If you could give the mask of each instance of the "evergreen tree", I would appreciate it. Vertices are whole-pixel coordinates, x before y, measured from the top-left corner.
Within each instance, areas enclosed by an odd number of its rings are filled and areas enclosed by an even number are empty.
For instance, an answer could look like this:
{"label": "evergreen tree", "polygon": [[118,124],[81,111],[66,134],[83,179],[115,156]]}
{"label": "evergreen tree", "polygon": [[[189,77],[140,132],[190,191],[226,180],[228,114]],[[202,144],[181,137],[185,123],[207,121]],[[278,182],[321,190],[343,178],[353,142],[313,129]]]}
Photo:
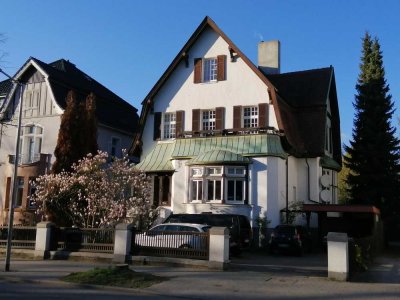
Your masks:
{"label": "evergreen tree", "polygon": [[81,135],[83,115],[80,108],[75,91],[70,91],[67,96],[66,103],[66,108],[61,118],[61,122],[58,137],[57,144],[54,152],[56,159],[52,167],[52,173],[59,173],[63,171],[70,171],[73,163],[75,163],[83,157],[81,149],[82,140]]}
{"label": "evergreen tree", "polygon": [[354,104],[356,112],[351,142],[349,146],[345,146],[345,150],[349,155],[345,157],[345,166],[350,169],[347,179],[351,201],[355,204],[367,204],[376,206],[380,209],[384,218],[400,212],[399,200],[400,142],[395,136],[395,129],[390,123],[394,110],[388,84],[386,82],[382,55],[379,42],[375,37],[374,41],[367,32],[364,38],[359,78],[356,87],[357,93]]}

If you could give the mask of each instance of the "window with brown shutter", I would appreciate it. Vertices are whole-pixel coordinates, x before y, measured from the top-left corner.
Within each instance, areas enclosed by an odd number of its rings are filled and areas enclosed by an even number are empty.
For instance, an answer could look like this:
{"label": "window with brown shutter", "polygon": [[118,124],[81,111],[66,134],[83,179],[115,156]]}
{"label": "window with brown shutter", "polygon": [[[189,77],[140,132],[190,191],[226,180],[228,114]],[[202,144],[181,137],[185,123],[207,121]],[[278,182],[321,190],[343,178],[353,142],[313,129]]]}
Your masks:
{"label": "window with brown shutter", "polygon": [[266,103],[261,103],[258,105],[259,109],[259,127],[265,127],[269,126],[269,105]]}
{"label": "window with brown shutter", "polygon": [[178,138],[182,136],[184,129],[184,111],[177,111],[176,114],[176,137]]}
{"label": "window with brown shutter", "polygon": [[200,109],[193,109],[192,112],[192,131],[199,131],[200,129]]}
{"label": "window with brown shutter", "polygon": [[217,81],[223,81],[227,78],[225,78],[226,72],[225,73],[226,63],[226,55],[221,55],[217,56]]}
{"label": "window with brown shutter", "polygon": [[194,61],[194,83],[201,83],[202,81],[202,59],[200,58],[195,58]]}
{"label": "window with brown shutter", "polygon": [[242,106],[234,106],[233,109],[233,128],[237,129],[242,127],[242,116],[241,112],[242,110]]}
{"label": "window with brown shutter", "polygon": [[153,127],[154,132],[153,136],[153,140],[157,140],[161,138],[161,125],[162,113],[160,112],[155,112],[154,115],[154,129]]}
{"label": "window with brown shutter", "polygon": [[223,130],[224,128],[224,116],[225,108],[223,107],[217,107],[216,110],[216,130]]}

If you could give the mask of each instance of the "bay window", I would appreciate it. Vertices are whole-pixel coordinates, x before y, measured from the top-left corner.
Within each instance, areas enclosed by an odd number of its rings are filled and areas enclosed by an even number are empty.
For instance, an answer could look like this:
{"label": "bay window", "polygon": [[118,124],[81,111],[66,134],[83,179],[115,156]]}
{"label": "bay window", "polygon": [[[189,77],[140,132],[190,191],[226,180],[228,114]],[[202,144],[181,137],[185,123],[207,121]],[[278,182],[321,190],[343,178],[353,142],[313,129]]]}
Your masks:
{"label": "bay window", "polygon": [[201,203],[214,202],[218,203],[239,204],[244,204],[246,200],[246,167],[242,166],[233,167],[229,166],[197,166],[192,168],[191,166],[190,173],[189,198],[190,202]]}

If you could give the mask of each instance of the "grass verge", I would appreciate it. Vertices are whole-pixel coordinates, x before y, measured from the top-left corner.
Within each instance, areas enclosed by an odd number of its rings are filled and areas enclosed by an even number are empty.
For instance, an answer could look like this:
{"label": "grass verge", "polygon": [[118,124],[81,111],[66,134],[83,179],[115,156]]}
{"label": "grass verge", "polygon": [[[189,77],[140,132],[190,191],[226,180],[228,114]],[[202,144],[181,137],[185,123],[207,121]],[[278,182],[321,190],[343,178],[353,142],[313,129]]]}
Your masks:
{"label": "grass verge", "polygon": [[109,268],[97,268],[84,272],[72,273],[61,279],[64,281],[73,283],[84,284],[88,284],[110,286],[130,288],[145,288],[157,283],[159,283],[168,279],[166,278],[146,273],[136,272],[127,268],[107,267]]}

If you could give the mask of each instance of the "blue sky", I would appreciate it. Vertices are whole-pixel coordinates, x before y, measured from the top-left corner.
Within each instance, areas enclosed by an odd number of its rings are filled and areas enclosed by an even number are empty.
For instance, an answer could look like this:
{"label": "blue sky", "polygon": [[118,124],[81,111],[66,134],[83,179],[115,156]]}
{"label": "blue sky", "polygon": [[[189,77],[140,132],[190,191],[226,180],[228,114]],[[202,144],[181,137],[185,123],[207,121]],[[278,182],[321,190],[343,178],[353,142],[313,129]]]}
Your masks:
{"label": "blue sky", "polygon": [[[367,0],[302,0],[228,0],[168,0],[80,0],[59,1],[41,0],[1,0],[0,31],[8,38],[0,47],[8,55],[2,58],[1,67],[12,76],[31,55],[47,63],[62,58],[68,59],[89,75],[132,104],[140,110],[140,103],[205,16],[209,15],[231,39],[253,62],[257,64],[257,43],[261,40],[279,39],[281,43],[281,72],[287,72],[326,67],[333,64],[335,71],[341,119],[342,141],[346,143],[351,136],[354,114],[353,103],[361,53],[361,40],[367,30],[379,39],[383,53],[386,77],[396,107],[395,118],[399,117],[400,89],[400,1],[394,0],[377,1]],[[398,121],[394,120],[394,125],[398,127]],[[0,74],[0,80],[6,79]]]}

